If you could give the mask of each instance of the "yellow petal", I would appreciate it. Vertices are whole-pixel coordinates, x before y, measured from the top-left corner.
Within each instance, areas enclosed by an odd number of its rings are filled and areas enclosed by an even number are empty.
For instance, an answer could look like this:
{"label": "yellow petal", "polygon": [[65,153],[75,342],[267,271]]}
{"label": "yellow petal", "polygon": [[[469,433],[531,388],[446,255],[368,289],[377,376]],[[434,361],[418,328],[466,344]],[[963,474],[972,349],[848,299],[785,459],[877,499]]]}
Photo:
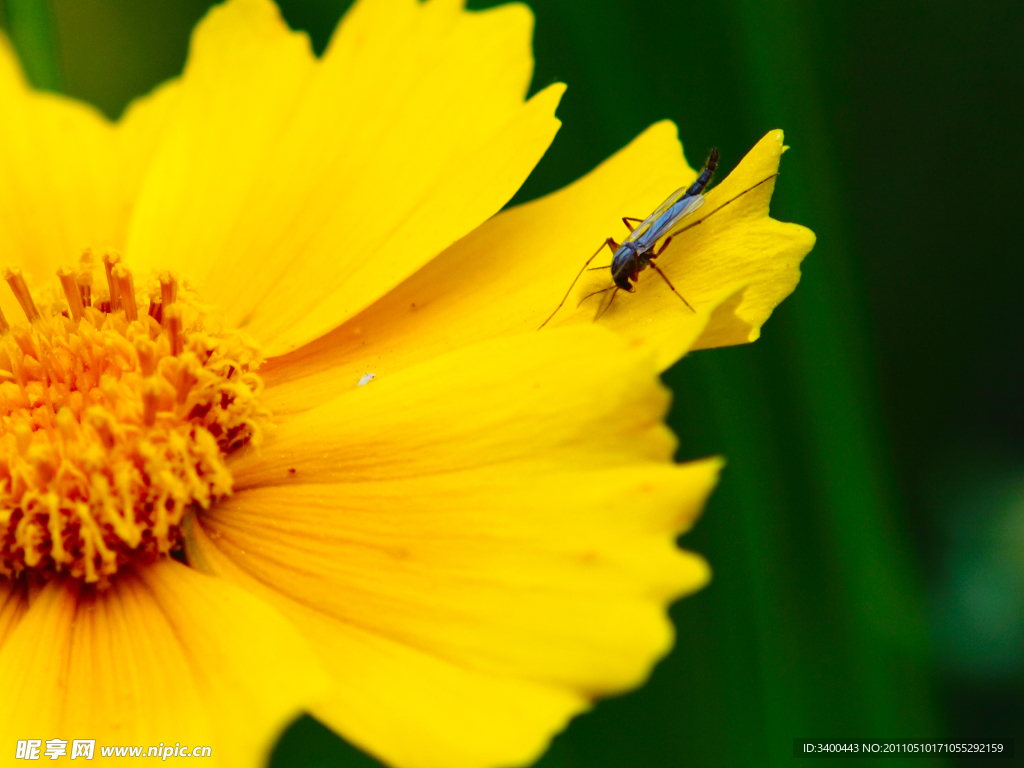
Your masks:
{"label": "yellow petal", "polygon": [[15,55],[6,37],[0,35],[0,148],[0,259],[19,265],[35,280],[50,280],[59,264],[75,261],[83,248],[90,246],[119,246],[125,224],[116,169],[113,127],[92,107],[61,97],[31,91],[22,76]]}
{"label": "yellow petal", "polygon": [[97,760],[101,746],[174,744],[212,746],[212,765],[250,767],[262,763],[280,730],[321,692],[322,674],[292,626],[266,604],[228,583],[203,575],[170,560],[144,568],[140,576],[123,575],[110,590],[88,594],[73,583],[49,582],[0,651],[0,676],[5,682],[0,729],[5,744],[28,738],[95,739]]}
{"label": "yellow petal", "polygon": [[[781,130],[771,131],[754,147],[731,174],[706,194],[706,204],[681,225],[696,225],[675,236],[658,258],[656,263],[678,292],[698,311],[690,312],[653,268],[643,272],[633,294],[620,291],[598,322],[631,339],[654,347],[660,369],[668,368],[690,348],[679,340],[690,340],[694,324],[702,325],[694,348],[742,343],[756,339],[773,308],[793,291],[799,279],[799,263],[814,244],[814,234],[802,226],[775,221],[767,213],[783,148]],[[553,326],[592,322],[601,304],[601,295],[577,304],[590,293],[611,286],[610,271],[584,272],[565,305],[549,324]],[[657,136],[663,140],[649,144],[650,155],[636,158],[631,172],[617,156],[622,185],[633,186],[624,175],[640,173],[666,155],[675,155],[662,130]],[[582,258],[573,265],[551,252],[552,271],[568,287],[586,259]],[[634,210],[619,209],[619,214],[645,218],[657,203]],[[663,195],[690,183],[692,175],[684,174],[680,181],[664,186]],[[591,264],[601,266],[610,265],[612,252],[606,247]],[[627,233],[624,224],[605,230],[619,242]],[[563,292],[553,291],[555,307]],[[711,311],[710,323],[704,320],[702,312]],[[572,211],[564,211],[568,221]],[[536,316],[546,317],[551,310]]]}
{"label": "yellow petal", "polygon": [[209,14],[196,30],[174,122],[143,192],[128,247],[130,259],[142,265],[181,268],[202,287],[204,297],[224,308],[228,319],[261,341],[267,354],[280,353],[321,335],[361,310],[495,212],[512,196],[549,144],[559,123],[552,115],[563,87],[554,85],[523,105],[532,70],[530,47],[532,16],[524,5],[511,5],[472,14],[451,1],[362,0],[343,20],[322,61],[314,61],[304,37],[288,31],[271,0],[232,0]]}
{"label": "yellow petal", "polygon": [[[645,216],[674,189],[691,183],[696,175],[683,160],[672,122],[660,122],[581,180],[545,198],[501,213],[461,240],[382,299],[328,335],[291,354],[270,361],[264,370],[269,405],[277,412],[300,411],[353,386],[365,372],[389,373],[449,350],[499,335],[536,329],[556,307],[589,255],[606,236],[625,234],[622,215]],[[741,198],[670,246],[658,263],[698,311],[692,314],[651,269],[643,275],[637,294],[620,293],[610,311],[598,321],[635,342],[653,345],[661,368],[669,366],[691,348],[752,341],[773,307],[793,289],[799,276],[799,262],[813,244],[813,235],[803,227],[771,220],[766,213],[772,186],[770,182]],[[764,138],[731,175],[711,192],[700,216],[722,201],[775,172],[781,150],[781,131]],[[581,296],[610,284],[609,271],[587,272],[550,326],[592,322],[598,306],[597,297],[575,309]],[[592,263],[606,267],[612,258],[607,249]]]}
{"label": "yellow petal", "polygon": [[[559,264],[575,264],[576,271],[606,235],[609,226],[625,213],[652,208],[664,198],[663,189],[696,177],[682,158],[673,124],[665,122],[653,126],[625,149],[574,184],[539,201],[502,212],[458,242],[373,305],[330,334],[289,355],[270,361],[262,372],[268,385],[268,404],[276,413],[306,407],[354,386],[365,372],[388,374],[466,345],[511,333],[534,332],[559,301],[570,283],[558,269]],[[687,311],[681,318],[694,326],[677,337],[681,351],[699,335],[707,315],[694,320]],[[290,387],[274,389],[287,381]]]}
{"label": "yellow petal", "polygon": [[275,484],[387,479],[481,466],[511,459],[528,462],[545,451],[566,452],[562,457],[580,463],[581,450],[587,452],[587,465],[610,466],[632,461],[641,454],[653,460],[669,460],[675,448],[674,436],[661,423],[669,398],[645,352],[630,351],[624,342],[603,329],[588,326],[547,334],[523,334],[461,349],[388,376],[380,375],[367,385],[349,391],[322,406],[284,420],[259,452],[251,451],[230,461],[236,489]]}
{"label": "yellow petal", "polygon": [[258,488],[240,493],[200,520],[220,548],[261,580],[297,599],[313,601],[325,613],[487,674],[534,679],[594,693],[620,690],[643,679],[653,654],[665,651],[669,636],[662,609],[668,600],[702,586],[707,575],[703,563],[674,549],[674,537],[695,518],[718,472],[717,460],[678,467],[642,463],[614,469],[556,472],[512,464],[406,480]]}
{"label": "yellow petal", "polygon": [[409,645],[338,620],[317,609],[324,590],[311,608],[263,584],[221,552],[199,527],[190,541],[190,558],[198,558],[218,576],[237,582],[275,605],[298,626],[337,678],[336,694],[312,710],[315,715],[357,745],[397,768],[480,768],[497,765],[519,765],[532,762],[546,744],[549,734],[573,715],[589,707],[586,697],[530,680],[485,675]]}
{"label": "yellow petal", "polygon": [[665,604],[705,584],[708,569],[701,558],[675,549],[675,537],[695,519],[720,467],[715,460],[677,467],[670,463],[675,441],[660,423],[667,403],[650,356],[595,326],[513,336],[462,349],[375,381],[280,425],[261,453],[233,464],[238,493],[199,518],[202,529],[189,539],[189,562],[255,590],[304,630],[338,679],[337,694],[313,711],[354,741],[397,766],[454,768],[521,763],[535,758],[552,734],[593,698],[636,686],[672,642]]}
{"label": "yellow petal", "polygon": [[[165,127],[156,156],[142,188],[129,239],[128,255],[138,267],[173,268],[196,280],[205,276],[202,266],[216,253],[237,223],[238,212],[255,183],[265,158],[282,131],[314,72],[315,62],[306,35],[289,31],[271,0],[235,0],[214,7],[194,30],[187,65],[178,86],[175,109]],[[196,252],[205,243],[207,251]]]}
{"label": "yellow petal", "polygon": [[28,604],[24,586],[16,585],[4,579],[0,584],[0,649],[12,631],[16,628],[27,609]]}
{"label": "yellow petal", "polygon": [[151,96],[138,99],[117,127],[89,105],[56,95],[32,91],[25,80],[9,41],[0,31],[0,147],[0,252],[5,263],[21,266],[35,281],[51,281],[58,266],[75,262],[84,249],[125,248],[128,225],[143,176],[150,163],[162,126],[173,104],[173,86],[164,86]]}
{"label": "yellow petal", "polygon": [[121,180],[123,188],[123,197],[133,209],[155,153],[164,137],[164,133],[177,107],[180,90],[179,80],[173,79],[159,86],[147,95],[137,98],[131,102],[115,128],[118,145],[118,156],[121,166]]}
{"label": "yellow petal", "polygon": [[[699,287],[698,301],[702,292],[714,295],[742,288],[742,298],[727,312],[716,312],[695,345],[696,349],[745,343],[759,339],[761,328],[777,305],[794,290],[800,278],[800,263],[815,245],[815,234],[805,227],[772,219],[768,214],[771,196],[778,178],[756,186],[778,172],[781,155],[785,150],[782,130],[768,132],[743,159],[730,175],[708,193],[706,203],[694,218],[704,218],[726,203],[721,212],[672,241],[659,261],[670,280],[687,280]],[[784,183],[800,184],[808,181],[785,176]]]}

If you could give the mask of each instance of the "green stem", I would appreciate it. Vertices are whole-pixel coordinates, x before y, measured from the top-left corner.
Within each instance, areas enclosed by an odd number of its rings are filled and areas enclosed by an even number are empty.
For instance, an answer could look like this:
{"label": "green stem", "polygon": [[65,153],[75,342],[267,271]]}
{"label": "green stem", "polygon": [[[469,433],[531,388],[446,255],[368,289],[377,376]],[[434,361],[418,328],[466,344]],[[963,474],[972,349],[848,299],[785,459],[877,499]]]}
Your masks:
{"label": "green stem", "polygon": [[813,4],[798,0],[763,3],[758,0],[735,0],[734,7],[744,49],[748,55],[748,82],[755,120],[760,130],[784,126],[797,149],[785,158],[783,168],[793,168],[791,182],[780,186],[779,206],[787,219],[809,224],[818,234],[819,244],[807,263],[805,279],[791,299],[789,353],[797,397],[809,486],[806,490],[822,514],[821,545],[833,558],[839,599],[848,615],[846,656],[850,669],[848,696],[862,726],[874,733],[938,733],[928,682],[928,657],[921,602],[893,499],[876,394],[872,386],[870,344],[859,308],[864,304],[854,265],[839,170],[831,140],[806,30],[812,27]]}
{"label": "green stem", "polygon": [[63,74],[55,23],[48,0],[2,0],[9,34],[31,84],[38,89],[60,92],[63,85]]}

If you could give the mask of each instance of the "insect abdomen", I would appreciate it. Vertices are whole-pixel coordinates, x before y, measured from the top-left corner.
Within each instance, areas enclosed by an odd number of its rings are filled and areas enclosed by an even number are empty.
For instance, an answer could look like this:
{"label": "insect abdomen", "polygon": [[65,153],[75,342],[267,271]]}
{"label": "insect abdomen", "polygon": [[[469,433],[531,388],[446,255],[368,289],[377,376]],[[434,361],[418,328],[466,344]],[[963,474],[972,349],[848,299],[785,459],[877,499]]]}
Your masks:
{"label": "insect abdomen", "polygon": [[697,179],[687,191],[686,197],[700,195],[710,181],[716,169],[719,158],[719,153],[717,148],[713,148],[710,153],[708,160],[705,167]]}

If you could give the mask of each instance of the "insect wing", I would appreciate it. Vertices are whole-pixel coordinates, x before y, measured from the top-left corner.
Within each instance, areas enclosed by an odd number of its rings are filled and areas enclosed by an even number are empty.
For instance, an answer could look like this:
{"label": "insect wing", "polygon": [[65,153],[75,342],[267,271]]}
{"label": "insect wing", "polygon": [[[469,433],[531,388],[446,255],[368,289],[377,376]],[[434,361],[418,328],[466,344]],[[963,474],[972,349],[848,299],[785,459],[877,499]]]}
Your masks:
{"label": "insect wing", "polygon": [[671,195],[660,205],[655,210],[648,218],[645,222],[655,222],[665,214],[668,210],[682,199],[685,195],[687,187],[683,187],[678,189]]}
{"label": "insect wing", "polygon": [[648,249],[672,230],[681,221],[690,216],[705,203],[704,195],[697,194],[682,199],[662,213],[661,218],[652,224],[649,231],[644,239]]}
{"label": "insect wing", "polygon": [[636,226],[629,236],[624,239],[623,243],[636,241],[649,231],[671,206],[680,200],[685,194],[687,187],[682,187],[673,192],[657,209],[640,224]]}
{"label": "insect wing", "polygon": [[685,202],[681,201],[679,208],[671,218],[671,221],[666,223],[665,230],[669,229],[679,222],[691,215],[705,203],[705,197],[701,193],[688,198]]}

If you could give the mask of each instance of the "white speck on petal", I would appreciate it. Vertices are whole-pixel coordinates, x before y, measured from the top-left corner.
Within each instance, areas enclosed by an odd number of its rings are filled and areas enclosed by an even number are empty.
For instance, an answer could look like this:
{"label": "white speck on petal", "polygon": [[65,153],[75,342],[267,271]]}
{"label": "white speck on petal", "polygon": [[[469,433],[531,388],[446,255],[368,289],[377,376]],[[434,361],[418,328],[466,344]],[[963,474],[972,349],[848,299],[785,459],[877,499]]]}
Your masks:
{"label": "white speck on petal", "polygon": [[375,378],[376,374],[372,373],[365,373],[359,380],[357,386],[364,386]]}

